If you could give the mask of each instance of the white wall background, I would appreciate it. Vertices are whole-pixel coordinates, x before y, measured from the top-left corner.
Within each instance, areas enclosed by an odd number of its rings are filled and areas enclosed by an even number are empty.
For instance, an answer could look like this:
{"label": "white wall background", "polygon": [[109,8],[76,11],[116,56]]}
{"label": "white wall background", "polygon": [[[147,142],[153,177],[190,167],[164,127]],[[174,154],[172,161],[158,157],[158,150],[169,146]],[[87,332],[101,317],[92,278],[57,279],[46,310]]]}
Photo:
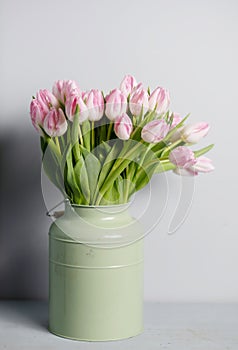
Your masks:
{"label": "white wall background", "polygon": [[[125,74],[130,73],[153,88],[157,85],[168,87],[171,93],[173,110],[185,114],[190,111],[192,121],[207,120],[213,128],[201,146],[214,142],[216,146],[209,156],[213,159],[216,169],[214,173],[198,177],[195,182],[195,193],[190,214],[178,231],[171,236],[166,233],[179,196],[181,178],[168,174],[170,194],[167,209],[160,223],[145,240],[145,296],[146,300],[171,301],[238,301],[238,281],[237,268],[238,264],[237,199],[237,138],[238,118],[236,104],[238,100],[237,80],[238,76],[238,3],[234,0],[202,0],[198,1],[180,0],[121,1],[99,0],[78,1],[44,0],[1,0],[0,5],[0,126],[1,144],[0,152],[1,178],[7,182],[1,184],[1,197],[6,199],[2,204],[2,219],[5,223],[2,227],[0,237],[1,242],[0,275],[0,297],[47,297],[47,230],[50,222],[44,217],[43,201],[40,190],[35,195],[35,188],[40,188],[40,154],[37,136],[30,124],[28,112],[30,98],[40,88],[49,88],[56,79],[76,79],[84,90],[95,87],[107,90],[117,85]],[[151,216],[159,215],[165,193],[163,177],[156,177],[152,183],[153,202],[150,208]],[[148,189],[137,198],[137,207],[142,208]],[[190,193],[191,180],[186,180],[184,206]],[[146,215],[147,224],[152,219]]]}

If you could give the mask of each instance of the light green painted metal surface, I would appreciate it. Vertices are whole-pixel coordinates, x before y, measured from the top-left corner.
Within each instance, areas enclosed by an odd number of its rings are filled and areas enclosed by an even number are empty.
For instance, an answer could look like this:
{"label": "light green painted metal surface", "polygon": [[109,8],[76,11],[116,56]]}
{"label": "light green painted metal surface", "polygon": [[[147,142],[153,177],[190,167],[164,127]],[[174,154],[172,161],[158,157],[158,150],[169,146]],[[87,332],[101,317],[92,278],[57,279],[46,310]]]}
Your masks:
{"label": "light green painted metal surface", "polygon": [[50,250],[49,254],[50,264],[49,317],[49,328],[51,332],[61,336],[80,340],[99,341],[127,338],[141,333],[143,329],[143,243],[141,226],[129,214],[126,206],[104,207],[79,207],[67,205],[64,216],[56,220],[52,225],[49,232],[50,240]]}

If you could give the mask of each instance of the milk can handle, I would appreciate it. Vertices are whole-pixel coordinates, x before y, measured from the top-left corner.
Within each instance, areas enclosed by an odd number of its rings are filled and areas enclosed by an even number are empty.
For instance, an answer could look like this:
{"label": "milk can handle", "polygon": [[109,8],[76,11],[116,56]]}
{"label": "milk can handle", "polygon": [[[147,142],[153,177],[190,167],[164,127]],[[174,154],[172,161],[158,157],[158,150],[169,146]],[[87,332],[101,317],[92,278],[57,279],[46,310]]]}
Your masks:
{"label": "milk can handle", "polygon": [[46,213],[47,216],[55,218],[55,219],[61,217],[64,213],[64,211],[54,211],[54,209],[58,208],[61,204],[66,203],[70,202],[69,201],[69,199],[65,198],[67,199],[64,199],[58,203],[48,211]]}

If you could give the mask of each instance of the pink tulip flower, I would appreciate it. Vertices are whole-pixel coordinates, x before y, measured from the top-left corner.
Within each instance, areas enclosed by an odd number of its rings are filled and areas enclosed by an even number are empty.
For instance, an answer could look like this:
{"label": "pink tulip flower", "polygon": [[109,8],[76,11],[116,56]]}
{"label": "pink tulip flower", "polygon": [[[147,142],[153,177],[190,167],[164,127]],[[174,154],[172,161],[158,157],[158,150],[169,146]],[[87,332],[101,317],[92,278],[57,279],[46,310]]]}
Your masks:
{"label": "pink tulip flower", "polygon": [[192,124],[188,124],[184,127],[183,128],[181,132],[181,138],[184,142],[191,143],[196,143],[202,138],[206,136],[210,128],[209,124],[205,122],[199,122],[201,123]]}
{"label": "pink tulip flower", "polygon": [[212,165],[212,161],[208,158],[204,156],[201,156],[197,158],[195,164],[187,168],[178,168],[174,169],[174,173],[184,176],[194,176],[198,175],[199,172],[206,173],[210,172],[214,170],[214,166]]}
{"label": "pink tulip flower", "polygon": [[43,133],[41,127],[43,127],[43,123],[46,115],[47,113],[40,102],[36,99],[34,99],[31,101],[30,108],[30,114],[32,122],[33,125],[38,132],[39,134],[43,136]]}
{"label": "pink tulip flower", "polygon": [[142,130],[141,136],[143,140],[149,143],[157,143],[163,139],[167,134],[169,130],[169,126],[166,122],[165,120],[161,119],[159,120],[154,120],[145,125]]}
{"label": "pink tulip flower", "polygon": [[103,115],[104,111],[104,99],[101,91],[93,89],[86,94],[85,93],[83,98],[88,109],[88,119],[91,121],[97,121],[101,119]]}
{"label": "pink tulip flower", "polygon": [[120,90],[127,96],[132,93],[133,87],[134,89],[137,85],[136,79],[132,76],[130,75],[126,75],[122,81],[120,85]]}
{"label": "pink tulip flower", "polygon": [[57,99],[51,92],[46,89],[42,90],[39,90],[36,95],[36,98],[39,102],[46,113],[53,107],[59,107],[59,103]]}
{"label": "pink tulip flower", "polygon": [[52,108],[46,116],[44,120],[43,127],[46,133],[51,137],[56,137],[61,136],[66,132],[67,128],[67,121],[63,112],[62,109],[60,109]]}
{"label": "pink tulip flower", "polygon": [[74,117],[77,114],[75,113],[79,113],[79,123],[82,124],[87,118],[88,120],[88,109],[81,96],[73,95],[66,100],[65,109],[66,115],[70,121],[73,121]]}
{"label": "pink tulip flower", "polygon": [[129,139],[133,128],[131,120],[127,114],[125,113],[124,113],[120,116],[119,116],[115,119],[114,130],[115,133],[119,139],[123,140],[127,140]]}
{"label": "pink tulip flower", "polygon": [[52,91],[54,95],[61,103],[65,103],[67,99],[69,99],[72,95],[76,95],[80,96],[81,94],[80,88],[79,87],[77,83],[73,80],[59,80],[55,82],[53,86]]}
{"label": "pink tulip flower", "polygon": [[170,97],[169,92],[165,89],[161,87],[157,87],[151,94],[149,98],[149,106],[150,110],[154,110],[155,108],[156,113],[160,114],[165,113],[167,112],[169,107],[170,101]]}
{"label": "pink tulip flower", "polygon": [[207,173],[213,171],[215,169],[212,163],[211,159],[208,158],[204,156],[197,157],[195,165],[193,167],[194,170],[200,172]]}
{"label": "pink tulip flower", "polygon": [[143,109],[143,114],[144,114],[148,111],[149,105],[148,99],[149,97],[148,93],[145,89],[141,88],[139,89],[137,89],[133,92],[132,92],[129,103],[129,107],[132,114],[132,115],[137,116],[139,116]]}
{"label": "pink tulip flower", "polygon": [[64,86],[65,81],[63,80],[59,80],[55,82],[52,89],[52,92],[57,99],[61,102],[64,103],[65,101],[65,90],[64,88],[65,84]]}
{"label": "pink tulip flower", "polygon": [[143,85],[144,84],[140,83],[138,84],[132,89],[131,94],[139,90],[144,89]]}
{"label": "pink tulip flower", "polygon": [[114,121],[116,118],[124,113],[126,113],[127,107],[127,98],[125,94],[123,93],[118,89],[114,89],[114,90],[110,92],[110,94],[106,96],[106,104],[105,113],[109,120]]}
{"label": "pink tulip flower", "polygon": [[184,146],[179,146],[170,152],[169,159],[170,161],[178,167],[181,168],[189,168],[196,163],[196,160],[193,151],[188,148]]}

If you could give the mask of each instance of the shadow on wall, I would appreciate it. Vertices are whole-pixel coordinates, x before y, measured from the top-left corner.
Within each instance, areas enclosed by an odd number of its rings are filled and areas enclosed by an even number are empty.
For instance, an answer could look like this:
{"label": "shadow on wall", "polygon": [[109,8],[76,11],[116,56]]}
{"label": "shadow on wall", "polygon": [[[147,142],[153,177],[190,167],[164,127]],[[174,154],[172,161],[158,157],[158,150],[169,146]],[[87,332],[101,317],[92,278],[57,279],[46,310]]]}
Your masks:
{"label": "shadow on wall", "polygon": [[45,215],[46,210],[44,204],[41,191],[41,156],[39,146],[39,139],[34,132],[25,132],[21,131],[14,134],[6,132],[0,138],[0,194],[1,217],[0,224],[0,298],[9,299],[47,298],[48,282],[47,274],[48,266],[48,229],[51,221]]}

